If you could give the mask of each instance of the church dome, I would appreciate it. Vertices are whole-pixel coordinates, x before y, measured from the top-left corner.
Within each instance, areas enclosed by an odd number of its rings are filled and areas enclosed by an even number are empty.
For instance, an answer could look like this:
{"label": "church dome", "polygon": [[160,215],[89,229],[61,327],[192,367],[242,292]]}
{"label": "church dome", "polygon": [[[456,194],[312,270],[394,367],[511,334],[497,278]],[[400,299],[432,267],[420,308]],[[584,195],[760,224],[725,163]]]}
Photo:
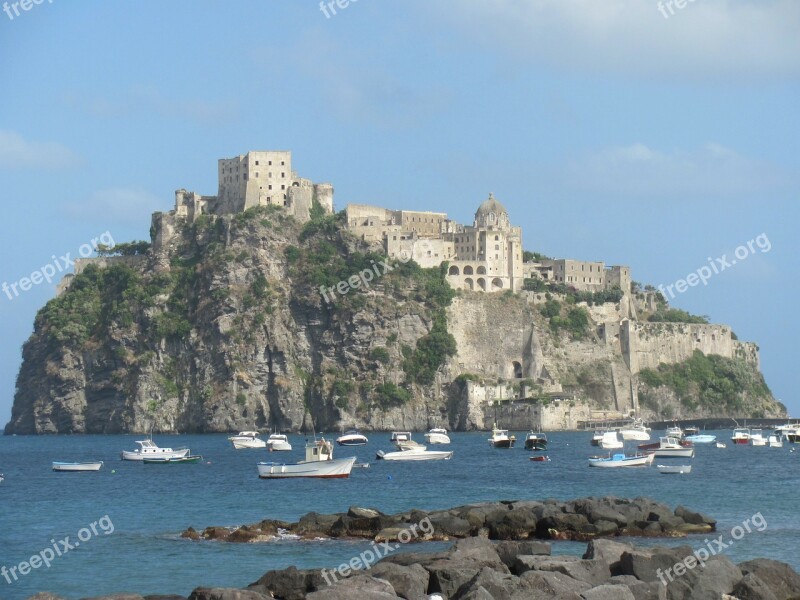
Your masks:
{"label": "church dome", "polygon": [[505,207],[490,193],[489,198],[482,203],[475,214],[475,227],[493,227],[508,228],[510,224],[508,213]]}

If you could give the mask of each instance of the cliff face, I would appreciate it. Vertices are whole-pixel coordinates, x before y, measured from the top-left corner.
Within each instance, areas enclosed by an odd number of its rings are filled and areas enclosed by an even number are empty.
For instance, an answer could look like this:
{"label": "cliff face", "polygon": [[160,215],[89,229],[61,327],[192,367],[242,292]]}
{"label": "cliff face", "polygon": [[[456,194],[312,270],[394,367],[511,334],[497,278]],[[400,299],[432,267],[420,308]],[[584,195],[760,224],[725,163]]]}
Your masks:
{"label": "cliff face", "polygon": [[[494,384],[509,383],[490,399],[565,391],[609,409],[625,410],[636,405],[637,376],[626,362],[622,338],[596,320],[624,320],[628,301],[589,310],[591,318],[580,337],[550,327],[536,295],[453,293],[439,269],[421,270],[413,263],[390,263],[344,231],[336,217],[319,218],[303,226],[277,208],[251,210],[232,217],[200,217],[193,223],[182,223],[166,244],[136,260],[106,261],[105,266],[85,265],[62,294],[48,303],[37,316],[33,334],[24,346],[12,416],[5,433],[110,433],[140,431],[221,432],[254,428],[337,430],[351,425],[377,429],[424,429],[437,424],[463,429],[485,426],[480,400]],[[371,270],[369,288],[351,278],[345,293],[333,290],[341,280]],[[463,374],[482,383],[464,386]],[[328,303],[319,291],[324,284]]]}

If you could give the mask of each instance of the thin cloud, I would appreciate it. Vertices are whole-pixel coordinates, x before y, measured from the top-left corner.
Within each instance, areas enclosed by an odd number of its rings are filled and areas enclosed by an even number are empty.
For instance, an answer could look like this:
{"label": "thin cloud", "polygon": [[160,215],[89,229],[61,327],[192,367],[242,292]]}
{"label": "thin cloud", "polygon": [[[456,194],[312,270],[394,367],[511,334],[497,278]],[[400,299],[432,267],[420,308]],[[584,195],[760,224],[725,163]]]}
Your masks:
{"label": "thin cloud", "polygon": [[78,220],[120,225],[140,226],[144,222],[148,220],[149,215],[153,212],[164,209],[164,201],[146,191],[127,188],[111,188],[97,191],[84,200],[63,204],[63,211],[66,217]]}
{"label": "thin cloud", "polygon": [[49,170],[66,169],[80,165],[82,161],[78,155],[62,144],[55,142],[43,142],[27,140],[21,135],[15,132],[0,129],[0,169],[11,170],[33,168]]}

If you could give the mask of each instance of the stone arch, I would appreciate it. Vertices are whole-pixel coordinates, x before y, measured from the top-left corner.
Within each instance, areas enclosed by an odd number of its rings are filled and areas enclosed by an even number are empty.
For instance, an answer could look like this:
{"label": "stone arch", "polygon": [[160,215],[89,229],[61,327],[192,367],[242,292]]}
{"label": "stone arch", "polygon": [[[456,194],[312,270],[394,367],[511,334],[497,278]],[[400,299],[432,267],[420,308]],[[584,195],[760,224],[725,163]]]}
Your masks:
{"label": "stone arch", "polygon": [[459,274],[459,269],[457,266],[453,265],[454,266],[450,266],[448,273],[450,275],[454,275],[458,276],[460,273]]}
{"label": "stone arch", "polygon": [[482,265],[477,267],[477,274],[481,274],[485,275],[486,273],[486,267]]}
{"label": "stone arch", "polygon": [[466,278],[464,281],[464,285],[465,289],[472,290],[474,290],[474,282],[472,278]]}
{"label": "stone arch", "polygon": [[498,278],[494,278],[491,283],[492,283],[492,289],[496,290],[499,289],[503,289],[504,285],[502,279]]}
{"label": "stone arch", "polygon": [[521,363],[518,361],[513,361],[512,366],[514,374],[514,378],[519,379],[521,379],[523,376]]}
{"label": "stone arch", "polygon": [[483,278],[478,278],[477,281],[478,288],[483,291],[486,291],[486,280]]}
{"label": "stone arch", "polygon": [[473,267],[468,265],[464,267],[463,272],[464,275],[472,275],[474,274]]}

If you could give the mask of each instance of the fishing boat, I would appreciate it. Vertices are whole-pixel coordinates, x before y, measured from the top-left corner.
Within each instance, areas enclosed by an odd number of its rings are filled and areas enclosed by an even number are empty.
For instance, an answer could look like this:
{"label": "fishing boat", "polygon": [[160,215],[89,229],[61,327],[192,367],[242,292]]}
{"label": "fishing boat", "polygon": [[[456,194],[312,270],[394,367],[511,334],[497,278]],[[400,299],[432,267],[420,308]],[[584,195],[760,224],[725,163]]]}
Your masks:
{"label": "fishing boat", "polygon": [[700,430],[699,427],[695,426],[686,426],[683,431],[684,437],[693,436],[699,434]]}
{"label": "fishing boat", "polygon": [[104,464],[103,461],[81,462],[60,462],[54,461],[52,464],[52,470],[59,472],[95,472],[100,470]]}
{"label": "fishing boat", "polygon": [[750,441],[751,445],[756,446],[766,446],[767,441],[764,437],[761,429],[752,429],[750,435]]}
{"label": "fishing boat", "polygon": [[663,474],[687,474],[691,472],[692,466],[690,465],[655,465],[658,471]]}
{"label": "fishing boat", "polygon": [[526,450],[543,451],[547,449],[548,441],[546,436],[544,433],[531,431],[527,434],[524,446]]}
{"label": "fishing boat", "polygon": [[250,449],[265,448],[268,443],[259,437],[259,432],[255,431],[243,431],[227,439],[232,442],[234,449]]}
{"label": "fishing boat", "polygon": [[516,439],[514,435],[509,436],[508,430],[497,429],[496,422],[493,426],[492,435],[488,440],[490,445],[495,448],[509,449],[513,447],[516,441]]}
{"label": "fishing boat", "polygon": [[599,444],[600,448],[608,450],[621,449],[624,447],[624,442],[620,437],[617,431],[608,431],[604,433],[604,434]]}
{"label": "fishing boat", "polygon": [[733,432],[731,439],[732,443],[738,445],[747,445],[750,440],[750,430],[747,428],[736,428]]}
{"label": "fishing boat", "polygon": [[769,436],[768,441],[768,446],[771,447],[782,447],[783,445],[783,438],[773,434]]}
{"label": "fishing boat", "polygon": [[716,436],[712,435],[702,434],[696,434],[684,437],[685,441],[690,442],[693,444],[708,444],[716,442]]}
{"label": "fishing boat", "polygon": [[283,434],[274,433],[269,436],[266,442],[266,445],[269,451],[291,451],[292,447],[288,440],[287,436]]}
{"label": "fishing boat", "polygon": [[366,445],[368,442],[368,438],[362,434],[356,429],[353,429],[346,431],[339,437],[336,440],[337,445],[342,446],[357,446]]}
{"label": "fishing boat", "polygon": [[424,435],[425,439],[428,444],[450,444],[451,441],[445,428],[431,428],[429,432]]}
{"label": "fishing boat", "polygon": [[599,444],[602,439],[605,432],[604,431],[596,430],[593,434],[593,436],[590,443],[594,446],[599,446]]}
{"label": "fishing boat", "polygon": [[642,419],[634,419],[630,424],[619,429],[619,433],[623,440],[648,441],[651,439],[650,434],[650,429],[645,426]]}
{"label": "fishing boat", "polygon": [[202,461],[203,457],[200,455],[189,455],[189,456],[174,458],[146,458],[143,460],[144,464],[195,464]]}
{"label": "fishing boat", "polygon": [[376,459],[390,461],[417,461],[440,460],[447,460],[451,459],[453,455],[453,451],[429,451],[423,446],[422,450],[417,449],[394,451],[396,452],[386,452],[379,450],[376,455]]}
{"label": "fishing boat", "polygon": [[655,457],[662,458],[669,457],[694,458],[695,451],[693,446],[686,446],[681,444],[678,439],[670,437],[661,437],[659,440],[659,447],[651,451]]}
{"label": "fishing boat", "polygon": [[133,451],[122,451],[121,456],[122,460],[135,461],[141,461],[145,458],[178,458],[188,456],[191,449],[185,448],[180,448],[176,449],[159,447],[153,442],[152,437],[145,440],[135,441],[140,447]]}
{"label": "fishing boat", "polygon": [[684,434],[683,430],[675,424],[671,427],[666,429],[665,436],[675,438],[679,440],[683,438]]}
{"label": "fishing boat", "polygon": [[618,453],[608,457],[598,457],[588,458],[589,466],[596,467],[611,468],[624,467],[647,466],[653,463],[654,458],[652,454],[646,455],[639,454],[627,456],[623,453]]}
{"label": "fishing boat", "polygon": [[356,460],[354,456],[341,459],[333,459],[333,445],[322,437],[321,441],[315,440],[306,444],[305,451],[306,460],[292,464],[272,462],[261,462],[257,465],[259,477],[263,479],[294,478],[348,478]]}

